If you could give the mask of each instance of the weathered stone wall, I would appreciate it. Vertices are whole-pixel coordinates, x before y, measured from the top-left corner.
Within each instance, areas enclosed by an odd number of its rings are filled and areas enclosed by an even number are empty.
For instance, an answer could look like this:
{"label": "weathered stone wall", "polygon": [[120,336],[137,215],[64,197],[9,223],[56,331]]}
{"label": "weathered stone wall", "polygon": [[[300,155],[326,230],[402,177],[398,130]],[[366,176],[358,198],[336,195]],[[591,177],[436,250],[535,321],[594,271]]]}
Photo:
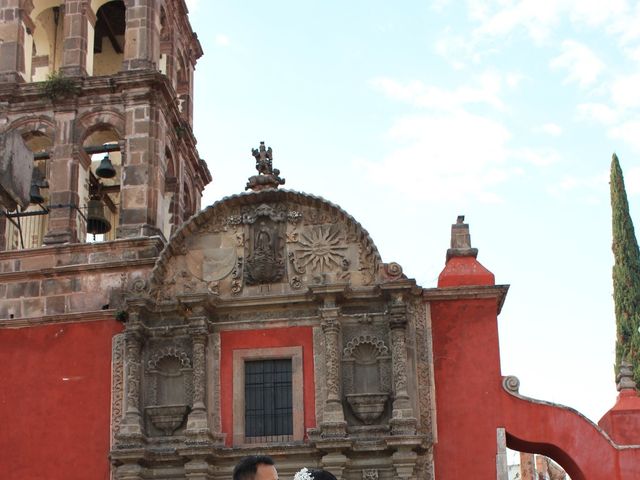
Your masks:
{"label": "weathered stone wall", "polygon": [[[199,157],[192,132],[184,121],[175,101],[175,92],[164,75],[156,72],[125,72],[109,78],[91,78],[76,81],[76,93],[53,98],[43,95],[40,86],[34,84],[0,85],[0,101],[8,107],[0,113],[0,132],[17,132],[24,136],[38,135],[47,137],[52,145],[49,157],[48,196],[50,204],[66,206],[52,209],[49,215],[49,227],[43,243],[51,244],[83,241],[77,223],[83,220],[76,207],[82,208],[79,195],[81,188],[80,179],[90,166],[90,160],[83,150],[85,139],[98,130],[110,130],[120,137],[123,168],[120,189],[121,198],[120,215],[117,236],[123,238],[164,234],[167,230],[164,209],[158,207],[165,202],[172,203],[171,222],[174,228],[200,208],[200,199],[197,194],[187,204],[178,200],[182,197],[201,191],[212,178],[205,164]],[[4,248],[4,242],[0,242],[0,249]]]}
{"label": "weathered stone wall", "polygon": [[119,308],[123,289],[129,289],[136,279],[147,277],[163,244],[159,238],[114,241],[97,244],[79,244],[49,247],[12,252],[0,252],[0,326],[16,326],[43,322],[70,321],[81,319],[88,313]]}

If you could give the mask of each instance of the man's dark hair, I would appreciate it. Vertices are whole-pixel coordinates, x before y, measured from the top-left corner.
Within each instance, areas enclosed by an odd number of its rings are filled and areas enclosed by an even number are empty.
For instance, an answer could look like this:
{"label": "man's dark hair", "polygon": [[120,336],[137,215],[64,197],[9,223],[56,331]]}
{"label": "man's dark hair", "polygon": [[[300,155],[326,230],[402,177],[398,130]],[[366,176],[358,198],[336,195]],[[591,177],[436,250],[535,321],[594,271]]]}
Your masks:
{"label": "man's dark hair", "polygon": [[270,465],[275,465],[275,463],[271,457],[264,455],[252,455],[244,458],[236,465],[233,471],[233,480],[254,480],[257,472],[257,468],[259,464]]}

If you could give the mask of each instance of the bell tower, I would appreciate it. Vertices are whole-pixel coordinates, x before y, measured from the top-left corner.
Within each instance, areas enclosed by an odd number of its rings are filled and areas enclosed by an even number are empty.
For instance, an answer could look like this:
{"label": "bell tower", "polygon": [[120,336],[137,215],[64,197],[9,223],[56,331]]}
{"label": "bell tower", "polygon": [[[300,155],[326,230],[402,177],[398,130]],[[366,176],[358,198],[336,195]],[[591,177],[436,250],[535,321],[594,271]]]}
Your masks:
{"label": "bell tower", "polygon": [[34,158],[29,207],[4,207],[0,220],[0,250],[17,250],[58,244],[157,236],[167,239],[182,222],[199,210],[201,192],[212,179],[205,162],[199,157],[192,131],[193,97],[193,72],[203,49],[189,23],[185,0],[3,0],[0,4],[0,136],[19,134]]}

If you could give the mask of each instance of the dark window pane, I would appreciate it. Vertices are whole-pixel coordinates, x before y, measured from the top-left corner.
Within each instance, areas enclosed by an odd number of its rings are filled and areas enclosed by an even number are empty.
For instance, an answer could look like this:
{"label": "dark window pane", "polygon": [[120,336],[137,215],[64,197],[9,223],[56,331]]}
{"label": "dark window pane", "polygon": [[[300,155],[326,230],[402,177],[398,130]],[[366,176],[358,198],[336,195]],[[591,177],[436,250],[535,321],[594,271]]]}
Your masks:
{"label": "dark window pane", "polygon": [[261,437],[260,441],[279,440],[277,437],[283,436],[282,440],[288,440],[293,433],[292,410],[292,364],[291,359],[280,359],[277,360],[249,361],[245,363],[245,437]]}

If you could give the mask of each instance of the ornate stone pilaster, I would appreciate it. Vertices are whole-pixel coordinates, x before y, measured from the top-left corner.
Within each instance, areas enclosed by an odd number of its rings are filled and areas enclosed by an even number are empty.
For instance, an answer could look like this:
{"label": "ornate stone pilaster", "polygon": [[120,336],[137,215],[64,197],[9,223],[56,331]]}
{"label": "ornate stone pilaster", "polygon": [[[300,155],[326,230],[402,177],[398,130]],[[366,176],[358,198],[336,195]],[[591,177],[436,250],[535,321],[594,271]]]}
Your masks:
{"label": "ornate stone pilaster", "polygon": [[141,326],[137,320],[137,314],[130,314],[130,320],[124,335],[125,339],[125,357],[124,361],[125,381],[125,413],[118,432],[116,438],[123,441],[142,440],[143,436],[142,425],[142,416],[140,410],[141,359],[142,341]]}
{"label": "ornate stone pilaster", "polygon": [[208,420],[206,406],[206,347],[208,336],[207,321],[204,315],[204,308],[200,307],[196,307],[193,313],[195,315],[189,318],[189,332],[192,339],[193,357],[193,401],[192,410],[188,417],[186,432],[188,436],[209,439],[211,436]]}
{"label": "ornate stone pilaster", "polygon": [[389,323],[391,339],[393,382],[394,388],[394,399],[392,407],[392,417],[391,422],[392,434],[397,435],[412,435],[416,433],[417,422],[410,401],[407,385],[407,371],[408,365],[406,343],[406,327],[407,323],[406,306],[401,299],[396,299],[390,306],[389,310],[390,314],[390,319]]}
{"label": "ornate stone pilaster", "polygon": [[326,365],[326,381],[327,397],[325,403],[323,419],[320,426],[323,437],[342,437],[346,435],[346,421],[345,421],[341,395],[341,377],[340,332],[339,309],[334,303],[325,301],[324,307],[320,308],[320,315],[322,319],[322,327],[325,337]]}

